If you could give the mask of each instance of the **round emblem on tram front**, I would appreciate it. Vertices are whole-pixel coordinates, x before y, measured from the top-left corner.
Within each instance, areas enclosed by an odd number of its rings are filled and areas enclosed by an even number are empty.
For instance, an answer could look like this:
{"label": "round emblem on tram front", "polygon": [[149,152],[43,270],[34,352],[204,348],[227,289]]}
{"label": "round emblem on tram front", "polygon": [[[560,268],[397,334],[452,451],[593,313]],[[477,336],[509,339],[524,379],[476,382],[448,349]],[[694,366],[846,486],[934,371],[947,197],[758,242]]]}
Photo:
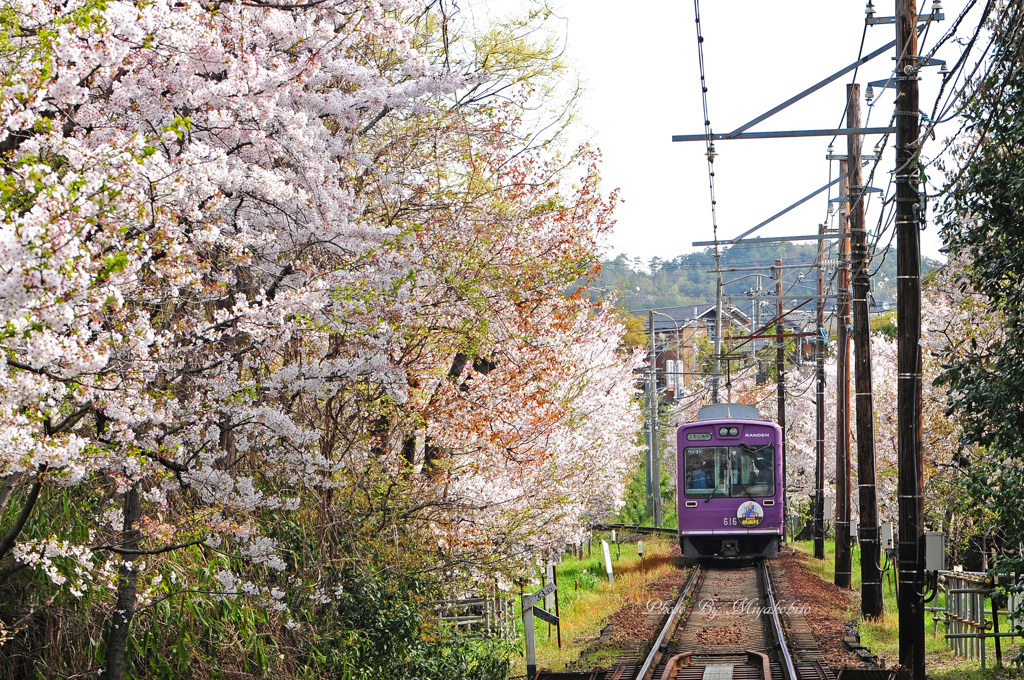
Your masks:
{"label": "round emblem on tram front", "polygon": [[737,513],[737,518],[740,524],[744,527],[750,528],[757,527],[762,522],[764,515],[761,505],[754,501],[749,501],[739,506]]}

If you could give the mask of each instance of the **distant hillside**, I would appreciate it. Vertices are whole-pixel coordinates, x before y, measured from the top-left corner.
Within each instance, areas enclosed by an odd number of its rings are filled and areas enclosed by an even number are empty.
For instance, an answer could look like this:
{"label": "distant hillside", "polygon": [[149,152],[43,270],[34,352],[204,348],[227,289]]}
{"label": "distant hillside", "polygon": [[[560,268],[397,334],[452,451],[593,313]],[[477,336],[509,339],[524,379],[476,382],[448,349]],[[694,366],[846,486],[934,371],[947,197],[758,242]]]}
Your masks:
{"label": "distant hillside", "polygon": [[[711,304],[715,301],[714,255],[712,248],[678,256],[668,261],[655,257],[647,262],[624,255],[602,263],[601,279],[593,285],[601,289],[619,291],[623,298],[621,305],[631,310]],[[799,269],[783,269],[784,292],[788,295],[814,295],[816,285],[814,265],[817,254],[817,244],[801,245],[783,242],[763,242],[757,238],[722,250],[722,269],[764,267],[760,281],[762,294],[775,294],[769,266],[780,258],[784,266],[807,265]],[[896,272],[895,247],[887,253],[877,253],[872,262],[872,295],[878,307],[895,304]],[[734,296],[732,302],[743,310],[753,304],[748,296],[757,288],[758,280],[753,271],[723,272],[725,294]],[[834,292],[835,266],[826,271],[826,292]],[[921,269],[926,272],[941,264],[927,260]],[[834,262],[836,258],[834,249],[825,256]]]}

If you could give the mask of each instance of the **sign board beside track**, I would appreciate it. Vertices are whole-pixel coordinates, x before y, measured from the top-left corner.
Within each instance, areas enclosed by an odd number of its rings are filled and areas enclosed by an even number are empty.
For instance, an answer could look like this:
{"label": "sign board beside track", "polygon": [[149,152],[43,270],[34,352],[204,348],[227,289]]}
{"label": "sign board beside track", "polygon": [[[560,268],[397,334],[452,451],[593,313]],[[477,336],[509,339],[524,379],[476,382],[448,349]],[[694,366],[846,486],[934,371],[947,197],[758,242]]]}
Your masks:
{"label": "sign board beside track", "polygon": [[555,626],[559,625],[560,618],[535,605],[557,590],[556,584],[553,580],[533,594],[522,594],[522,611],[524,627],[524,633],[526,652],[527,676],[528,680],[536,678],[537,673],[535,632],[534,621],[535,617]]}

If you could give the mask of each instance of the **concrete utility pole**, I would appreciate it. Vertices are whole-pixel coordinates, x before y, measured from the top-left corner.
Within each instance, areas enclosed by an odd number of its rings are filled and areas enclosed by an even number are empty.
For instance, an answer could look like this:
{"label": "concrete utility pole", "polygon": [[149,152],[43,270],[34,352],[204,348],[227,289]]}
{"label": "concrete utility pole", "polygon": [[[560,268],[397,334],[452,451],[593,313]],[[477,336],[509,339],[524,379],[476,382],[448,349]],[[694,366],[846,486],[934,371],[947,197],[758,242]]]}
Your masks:
{"label": "concrete utility pole", "polygon": [[661,510],[660,495],[659,442],[660,437],[658,415],[659,417],[659,398],[657,386],[657,374],[654,320],[654,312],[649,310],[649,329],[650,341],[649,358],[648,403],[649,408],[648,419],[648,446],[646,470],[647,492],[647,505],[653,519],[654,526],[659,526]]}
{"label": "concrete utility pole", "polygon": [[898,440],[898,479],[899,659],[902,677],[912,680],[925,680],[924,620],[923,509],[922,425],[920,417],[922,402],[921,381],[922,361],[920,343],[921,315],[920,262],[920,224],[922,208],[917,176],[919,160],[919,111],[917,17],[914,0],[896,0],[896,163],[895,174],[896,196],[898,357],[898,393],[897,416]]}
{"label": "concrete utility pole", "polygon": [[[861,160],[862,154],[862,136],[850,135],[848,139],[851,250],[852,258],[852,278],[853,338],[860,523],[858,535],[861,551],[861,609],[863,618],[874,619],[883,614],[883,602],[878,534],[872,391],[870,330],[868,309],[869,277],[869,266]],[[860,126],[860,87],[856,84],[848,85],[848,102],[847,117],[848,125],[855,128]]]}
{"label": "concrete utility pole", "polygon": [[[850,374],[849,316],[850,312],[849,290],[850,280],[849,259],[850,255],[849,226],[849,182],[847,178],[840,183],[840,195],[848,198],[840,203],[839,230],[839,260],[837,288],[837,332],[836,449],[835,565],[834,584],[842,588],[851,588],[852,555],[849,534],[850,503]],[[849,175],[850,161],[840,161],[841,175]]]}
{"label": "concrete utility pole", "polygon": [[[816,351],[816,437],[815,464],[815,496],[813,506],[813,523],[814,557],[818,559],[824,559],[824,501],[825,415],[824,411],[825,385],[824,357],[825,351],[824,320],[824,261],[825,241],[823,237],[819,242],[819,248],[817,262],[817,285],[816,326],[817,334],[815,343]],[[827,223],[822,223],[819,227],[819,236],[825,236]]]}
{"label": "concrete utility pole", "polygon": [[723,304],[723,281],[721,275],[720,259],[715,267],[718,272],[716,290],[716,310],[715,329],[714,352],[714,369],[712,393],[712,404],[720,404],[721,353]]}
{"label": "concrete utility pole", "polygon": [[[783,317],[783,298],[782,259],[776,259],[772,272],[776,280],[776,292],[777,300],[775,333],[778,337],[776,339],[777,387],[777,401],[778,423],[782,431],[782,435],[780,456],[782,464],[783,521],[786,523],[788,508],[786,456],[787,456],[786,436],[785,381],[785,341],[782,321]],[[784,540],[786,535],[784,530],[783,535]]]}
{"label": "concrete utility pole", "polygon": [[[751,329],[752,333],[760,327],[759,318],[760,320],[760,309],[761,301],[759,297],[762,291],[761,284],[761,276],[755,276],[755,285],[753,294],[751,298],[751,320],[752,324]],[[757,355],[758,343],[756,340],[750,342],[750,346],[751,364],[757,368],[757,374],[760,378],[760,367]]]}

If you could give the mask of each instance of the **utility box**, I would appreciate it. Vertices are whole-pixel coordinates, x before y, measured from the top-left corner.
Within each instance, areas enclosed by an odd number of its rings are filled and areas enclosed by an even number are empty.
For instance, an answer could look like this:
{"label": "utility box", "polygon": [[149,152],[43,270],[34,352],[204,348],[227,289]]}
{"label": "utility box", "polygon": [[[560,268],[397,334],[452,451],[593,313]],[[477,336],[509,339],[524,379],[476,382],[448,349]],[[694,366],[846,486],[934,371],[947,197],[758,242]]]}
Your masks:
{"label": "utility box", "polygon": [[945,558],[945,535],[941,532],[924,532],[925,554],[925,567],[926,571],[942,571],[946,569]]}
{"label": "utility box", "polygon": [[856,519],[850,521],[850,536],[851,540],[857,540],[859,537],[859,523]]}
{"label": "utility box", "polygon": [[882,522],[880,529],[880,545],[882,550],[890,550],[894,549],[894,545],[893,526],[892,522]]}
{"label": "utility box", "polygon": [[825,496],[824,501],[823,517],[825,521],[831,521],[833,518],[833,498]]}

